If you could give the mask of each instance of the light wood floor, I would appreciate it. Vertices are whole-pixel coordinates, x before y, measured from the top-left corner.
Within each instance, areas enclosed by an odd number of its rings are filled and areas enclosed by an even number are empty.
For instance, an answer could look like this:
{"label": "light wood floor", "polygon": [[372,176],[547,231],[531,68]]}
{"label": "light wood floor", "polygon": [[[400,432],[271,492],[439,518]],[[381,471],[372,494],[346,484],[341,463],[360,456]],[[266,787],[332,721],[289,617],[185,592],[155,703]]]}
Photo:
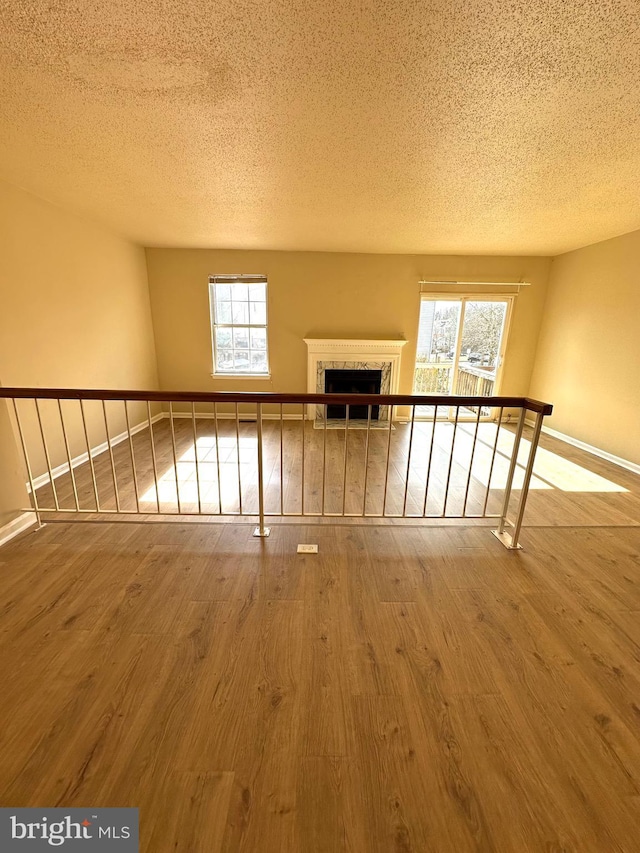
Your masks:
{"label": "light wood floor", "polygon": [[[144,853],[315,853],[319,851],[449,853],[470,851],[636,853],[640,842],[640,527],[528,528],[525,552],[507,552],[484,527],[355,526],[283,523],[274,527],[270,540],[253,540],[249,524],[51,524],[0,549],[2,600],[0,607],[0,802],[14,806],[139,806]],[[318,556],[296,555],[298,542],[319,543]]]}

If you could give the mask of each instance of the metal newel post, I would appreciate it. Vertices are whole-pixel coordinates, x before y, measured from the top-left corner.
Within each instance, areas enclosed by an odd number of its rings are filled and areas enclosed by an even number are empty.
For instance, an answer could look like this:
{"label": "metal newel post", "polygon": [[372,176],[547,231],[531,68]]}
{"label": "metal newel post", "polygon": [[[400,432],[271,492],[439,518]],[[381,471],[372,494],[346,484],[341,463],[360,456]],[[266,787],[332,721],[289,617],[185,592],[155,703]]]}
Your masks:
{"label": "metal newel post", "polygon": [[531,479],[544,416],[542,412],[537,412],[527,465],[525,472],[515,523],[512,536],[512,548],[519,548],[518,542]]}
{"label": "metal newel post", "polygon": [[264,494],[263,471],[263,442],[262,419],[262,403],[257,403],[257,444],[258,466],[258,489],[259,511],[259,526],[254,529],[253,537],[268,537],[270,533],[270,528],[265,527],[264,520]]}
{"label": "metal newel post", "polygon": [[498,528],[493,532],[504,545],[509,548],[513,547],[511,538],[505,532],[505,526],[507,519],[507,514],[511,496],[514,475],[517,463],[520,442],[524,426],[525,416],[525,409],[521,407],[520,415],[515,436],[505,490],[500,520]]}
{"label": "metal newel post", "polygon": [[30,497],[33,503],[33,510],[36,516],[37,525],[38,529],[44,526],[42,521],[33,477],[30,462],[23,430],[17,406],[16,399],[12,397],[12,403],[24,458],[28,478],[30,493]]}

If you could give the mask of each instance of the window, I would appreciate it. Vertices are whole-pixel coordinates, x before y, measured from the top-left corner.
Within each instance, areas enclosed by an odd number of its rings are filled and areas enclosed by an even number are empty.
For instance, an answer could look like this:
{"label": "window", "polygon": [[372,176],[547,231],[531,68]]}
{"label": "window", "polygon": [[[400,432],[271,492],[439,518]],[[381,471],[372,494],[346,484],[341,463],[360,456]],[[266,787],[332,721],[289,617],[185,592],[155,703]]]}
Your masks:
{"label": "window", "polygon": [[269,375],[267,333],[267,278],[260,275],[241,275],[237,276],[212,276],[209,280],[213,348],[214,374],[264,376]]}
{"label": "window", "polygon": [[[504,357],[509,320],[515,295],[505,295],[476,293],[452,295],[441,293],[422,293],[421,297],[413,393],[423,395],[493,396],[497,394]],[[437,411],[437,417],[451,419],[455,409],[441,405]],[[435,413],[433,406],[419,407],[418,417],[431,418]],[[483,407],[481,415],[489,418],[493,411],[488,407]]]}

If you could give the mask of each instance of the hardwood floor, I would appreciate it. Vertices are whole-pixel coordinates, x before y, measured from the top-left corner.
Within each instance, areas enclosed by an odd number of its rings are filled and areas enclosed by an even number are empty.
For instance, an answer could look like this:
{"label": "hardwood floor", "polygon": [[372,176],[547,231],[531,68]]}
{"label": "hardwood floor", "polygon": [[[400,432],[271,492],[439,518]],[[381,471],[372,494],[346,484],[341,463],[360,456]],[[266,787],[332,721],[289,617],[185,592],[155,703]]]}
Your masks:
{"label": "hardwood floor", "polygon": [[[484,527],[367,526],[291,523],[276,524],[268,541],[251,538],[251,525],[176,523],[51,524],[0,549],[3,596],[0,608],[0,801],[10,806],[134,806],[140,808],[141,848],[146,853],[236,853],[397,852],[635,853],[640,835],[640,527],[528,527],[525,552],[507,552]],[[317,542],[319,555],[297,555],[298,542]],[[617,514],[619,492],[601,498]],[[558,491],[561,511],[577,495]]]}

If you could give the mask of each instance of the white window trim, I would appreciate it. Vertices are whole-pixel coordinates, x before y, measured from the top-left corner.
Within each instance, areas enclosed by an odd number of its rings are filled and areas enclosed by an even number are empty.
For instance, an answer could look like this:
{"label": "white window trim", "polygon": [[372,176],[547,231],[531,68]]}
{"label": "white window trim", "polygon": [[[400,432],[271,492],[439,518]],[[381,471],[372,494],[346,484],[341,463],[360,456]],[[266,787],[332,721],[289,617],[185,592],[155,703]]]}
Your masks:
{"label": "white window trim", "polygon": [[[211,377],[217,379],[234,379],[267,380],[271,379],[270,360],[269,327],[269,312],[268,308],[269,296],[268,280],[266,275],[256,274],[240,274],[236,275],[210,275],[208,284],[209,290],[210,326],[212,353],[212,370]],[[267,371],[238,373],[231,371],[216,371],[217,357],[217,351],[215,328],[232,328],[240,326],[247,328],[264,328],[266,340],[266,349]],[[227,283],[232,284],[236,282],[257,283],[264,283],[266,292],[265,309],[265,324],[257,324],[247,323],[241,324],[215,323],[215,299],[214,294],[215,284]]]}

